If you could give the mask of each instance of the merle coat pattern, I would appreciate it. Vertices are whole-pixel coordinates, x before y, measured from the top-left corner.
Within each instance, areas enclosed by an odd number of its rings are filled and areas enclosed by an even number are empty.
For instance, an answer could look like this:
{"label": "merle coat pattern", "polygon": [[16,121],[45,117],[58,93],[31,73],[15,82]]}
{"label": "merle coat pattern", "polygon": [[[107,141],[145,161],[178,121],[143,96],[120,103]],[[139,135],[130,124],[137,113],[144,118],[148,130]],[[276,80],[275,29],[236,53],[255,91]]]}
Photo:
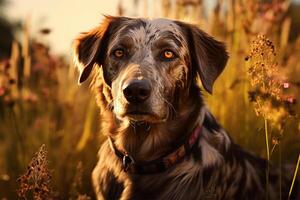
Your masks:
{"label": "merle coat pattern", "polygon": [[[266,199],[266,160],[257,157],[245,151],[235,144],[220,125],[216,121],[206,107],[201,96],[199,81],[207,92],[212,93],[213,84],[224,68],[228,58],[225,46],[193,25],[182,22],[164,19],[157,19],[151,20],[109,16],[105,18],[101,25],[90,31],[80,35],[74,42],[74,57],[80,72],[79,83],[86,80],[94,68],[94,76],[92,84],[101,112],[102,133],[108,137],[112,138],[117,148],[126,152],[136,161],[150,161],[163,156],[168,152],[172,151],[172,143],[190,134],[194,127],[201,126],[201,134],[191,151],[181,162],[163,172],[148,175],[131,173],[123,170],[122,161],[112,150],[108,140],[103,144],[99,152],[99,161],[92,174],[93,183],[97,199],[238,199]],[[279,170],[271,165],[269,191],[269,199],[279,199]],[[287,197],[290,181],[286,176],[282,176],[282,188],[283,200]],[[126,91],[133,83],[138,83],[142,88]],[[288,175],[284,170],[282,174]]]}

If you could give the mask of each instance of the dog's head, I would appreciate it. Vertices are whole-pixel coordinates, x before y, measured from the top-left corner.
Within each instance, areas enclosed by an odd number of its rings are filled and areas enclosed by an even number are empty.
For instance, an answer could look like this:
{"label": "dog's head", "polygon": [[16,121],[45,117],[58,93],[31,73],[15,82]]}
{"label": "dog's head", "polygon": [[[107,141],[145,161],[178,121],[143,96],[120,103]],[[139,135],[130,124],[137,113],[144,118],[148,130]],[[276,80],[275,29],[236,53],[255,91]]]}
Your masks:
{"label": "dog's head", "polygon": [[114,114],[120,119],[128,119],[132,121],[144,121],[154,123],[162,122],[167,120],[171,112],[175,111],[179,100],[184,101],[188,100],[190,88],[196,85],[196,78],[199,74],[204,89],[211,93],[215,81],[224,68],[228,58],[224,45],[211,37],[193,25],[181,22],[164,19],[146,20],[148,19],[136,19],[121,17],[106,17],[101,25],[89,32],[81,34],[75,41],[74,50],[74,54],[80,73],[79,81],[80,83],[86,80],[91,72],[94,65],[102,68],[103,78],[104,83],[110,92],[107,102],[112,105]]}

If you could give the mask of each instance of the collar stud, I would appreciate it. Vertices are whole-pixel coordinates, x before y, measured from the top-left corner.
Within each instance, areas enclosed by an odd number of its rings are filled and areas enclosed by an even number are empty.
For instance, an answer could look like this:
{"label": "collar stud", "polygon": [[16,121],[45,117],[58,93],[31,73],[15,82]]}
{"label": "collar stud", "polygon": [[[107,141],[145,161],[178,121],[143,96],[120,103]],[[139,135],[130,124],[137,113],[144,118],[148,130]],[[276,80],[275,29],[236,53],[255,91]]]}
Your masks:
{"label": "collar stud", "polygon": [[122,159],[123,163],[122,161],[123,165],[123,168],[125,172],[127,172],[130,166],[130,165],[134,163],[132,158],[128,155],[127,154],[123,156],[123,161]]}

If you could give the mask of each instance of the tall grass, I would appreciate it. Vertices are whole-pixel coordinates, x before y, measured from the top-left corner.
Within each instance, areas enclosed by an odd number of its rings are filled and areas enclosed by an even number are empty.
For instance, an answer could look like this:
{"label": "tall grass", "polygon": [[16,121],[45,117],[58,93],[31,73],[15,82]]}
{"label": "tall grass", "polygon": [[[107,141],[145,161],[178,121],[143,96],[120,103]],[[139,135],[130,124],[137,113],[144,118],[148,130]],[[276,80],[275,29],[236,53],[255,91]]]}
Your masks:
{"label": "tall grass", "polygon": [[[167,0],[155,1],[141,0],[135,2],[137,15],[144,17],[146,13],[154,13],[149,10],[149,4],[154,3],[158,4],[152,8],[160,7],[162,12],[154,17],[166,17],[184,20],[194,23],[220,40],[225,42],[230,54],[230,59],[223,73],[216,83],[213,96],[203,93],[210,108],[216,117],[235,140],[245,148],[265,157],[272,162],[283,164],[296,159],[300,151],[300,139],[299,104],[295,104],[295,99],[300,99],[299,87],[300,79],[300,37],[292,42],[289,37],[291,30],[291,19],[287,10],[291,6],[288,0],[262,2],[257,0],[252,1],[240,0],[218,0],[214,9],[208,12],[205,5],[205,1],[197,0]],[[91,171],[97,161],[96,152],[103,138],[99,133],[97,108],[92,96],[89,92],[88,83],[77,87],[77,78],[73,63],[63,57],[51,54],[50,47],[44,44],[42,38],[46,37],[52,30],[44,29],[34,39],[30,32],[29,21],[25,21],[21,32],[22,40],[13,42],[11,57],[6,60],[0,61],[0,198],[16,199],[17,179],[26,169],[37,149],[44,143],[47,150],[48,167],[51,173],[51,188],[55,197],[65,199],[87,199],[93,196],[90,180]],[[279,75],[284,74],[284,87],[280,86],[281,95],[285,100],[283,104],[294,105],[294,110],[285,110],[268,103],[270,99],[262,99],[263,111],[267,113],[272,113],[271,118],[257,116],[258,109],[253,109],[254,98],[262,94],[260,90],[254,90],[249,82],[251,78],[247,74],[252,61],[246,62],[244,58],[251,52],[252,44],[258,34],[262,34],[272,42],[276,48],[276,61]],[[119,14],[127,14],[128,7],[124,0],[118,7]],[[251,77],[258,77],[261,72]],[[271,59],[265,57],[264,62]]]}
{"label": "tall grass", "polygon": [[[27,165],[38,148],[44,143],[48,151],[49,168],[53,169],[52,173],[52,189],[57,197],[64,199],[70,197],[70,189],[73,182],[74,174],[78,162],[86,163],[82,167],[84,171],[82,191],[81,195],[85,195],[93,196],[89,175],[96,161],[96,153],[99,146],[98,123],[97,109],[87,86],[78,87],[77,82],[77,77],[74,66],[63,57],[52,55],[48,46],[41,41],[37,42],[48,33],[41,32],[40,38],[31,38],[27,20],[21,33],[23,39],[20,43],[16,41],[12,44],[12,49],[11,58],[0,62],[0,144],[1,148],[0,153],[0,198],[17,199],[16,192],[18,185],[16,181],[19,176],[24,173]],[[86,112],[86,107],[89,107],[89,112]]]}
{"label": "tall grass", "polygon": [[[257,115],[262,117],[264,121],[264,126],[267,158],[266,177],[266,186],[267,198],[268,198],[269,191],[270,153],[269,136],[269,125],[270,125],[279,132],[281,137],[285,128],[285,123],[288,117],[293,117],[294,113],[292,109],[294,100],[284,94],[284,90],[290,85],[285,79],[286,79],[280,71],[276,58],[276,52],[275,47],[271,41],[262,35],[258,35],[258,37],[253,41],[250,55],[246,57],[246,60],[250,62],[248,69],[248,74],[251,85],[251,89],[249,90],[250,100],[253,103],[254,109]],[[273,139],[274,143],[271,153],[273,152],[277,144],[279,144],[279,138]]]}

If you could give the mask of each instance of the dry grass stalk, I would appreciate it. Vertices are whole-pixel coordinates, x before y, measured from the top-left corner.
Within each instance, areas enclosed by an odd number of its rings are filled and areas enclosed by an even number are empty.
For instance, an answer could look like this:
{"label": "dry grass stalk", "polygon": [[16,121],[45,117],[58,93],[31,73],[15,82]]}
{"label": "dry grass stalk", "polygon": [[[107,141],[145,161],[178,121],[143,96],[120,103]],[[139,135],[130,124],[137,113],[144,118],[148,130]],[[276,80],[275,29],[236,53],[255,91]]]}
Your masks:
{"label": "dry grass stalk", "polygon": [[298,171],[300,163],[300,155],[299,153],[297,163],[295,169],[293,178],[290,188],[288,198],[288,200],[290,200],[290,199],[294,186]]}
{"label": "dry grass stalk", "polygon": [[290,83],[286,82],[284,76],[280,73],[278,64],[276,58],[275,48],[272,42],[263,35],[258,35],[256,40],[253,40],[251,54],[245,59],[250,61],[248,69],[248,74],[252,88],[252,89],[249,93],[250,101],[253,102],[255,111],[258,116],[262,116],[264,119],[265,136],[267,157],[268,163],[266,171],[266,194],[268,200],[269,174],[270,167],[269,163],[270,159],[269,134],[269,121],[272,127],[279,130],[279,136],[273,138],[273,147],[271,153],[274,151],[275,146],[279,144],[282,137],[284,128],[287,118],[293,114],[291,107],[291,105],[295,103],[295,99],[292,97],[286,97],[284,91],[290,87]]}
{"label": "dry grass stalk", "polygon": [[24,199],[28,198],[32,198],[36,200],[39,200],[52,199],[52,193],[50,183],[51,185],[51,176],[48,167],[47,153],[46,150],[45,145],[42,145],[38,151],[34,156],[28,166],[28,168],[24,175],[20,176],[17,181],[21,184],[17,192],[19,197]]}
{"label": "dry grass stalk", "polygon": [[[271,127],[280,133],[273,137],[272,140],[273,147],[271,153],[274,151],[275,146],[280,143],[285,125],[288,118],[294,115],[293,105],[296,101],[294,97],[286,94],[286,90],[289,89],[291,84],[287,82],[285,76],[279,71],[279,67],[276,58],[275,48],[272,42],[263,35],[259,35],[256,40],[252,44],[252,49],[250,55],[245,59],[249,61],[248,74],[252,88],[249,92],[250,101],[253,102],[255,111],[258,116],[262,116],[265,120],[265,129],[267,130],[268,126],[267,122],[270,122]],[[269,137],[267,137],[265,142],[268,142]],[[271,155],[267,155],[268,159]],[[269,147],[267,147],[267,148],[269,152]]]}
{"label": "dry grass stalk", "polygon": [[285,77],[280,71],[276,58],[275,48],[272,42],[263,35],[259,35],[256,40],[252,44],[252,49],[250,55],[245,59],[249,61],[248,74],[252,88],[252,89],[249,93],[250,101],[253,102],[255,111],[258,116],[261,116],[271,122],[272,127],[282,130],[285,124],[287,118],[295,114],[293,113],[292,105],[296,102],[294,97],[286,95],[286,90],[290,87],[290,83],[286,81]]}
{"label": "dry grass stalk", "polygon": [[23,30],[23,35],[22,52],[23,66],[24,76],[27,80],[30,76],[30,74],[31,68],[30,70],[31,64],[31,59],[29,51],[30,46],[29,31],[29,19],[26,19]]}

